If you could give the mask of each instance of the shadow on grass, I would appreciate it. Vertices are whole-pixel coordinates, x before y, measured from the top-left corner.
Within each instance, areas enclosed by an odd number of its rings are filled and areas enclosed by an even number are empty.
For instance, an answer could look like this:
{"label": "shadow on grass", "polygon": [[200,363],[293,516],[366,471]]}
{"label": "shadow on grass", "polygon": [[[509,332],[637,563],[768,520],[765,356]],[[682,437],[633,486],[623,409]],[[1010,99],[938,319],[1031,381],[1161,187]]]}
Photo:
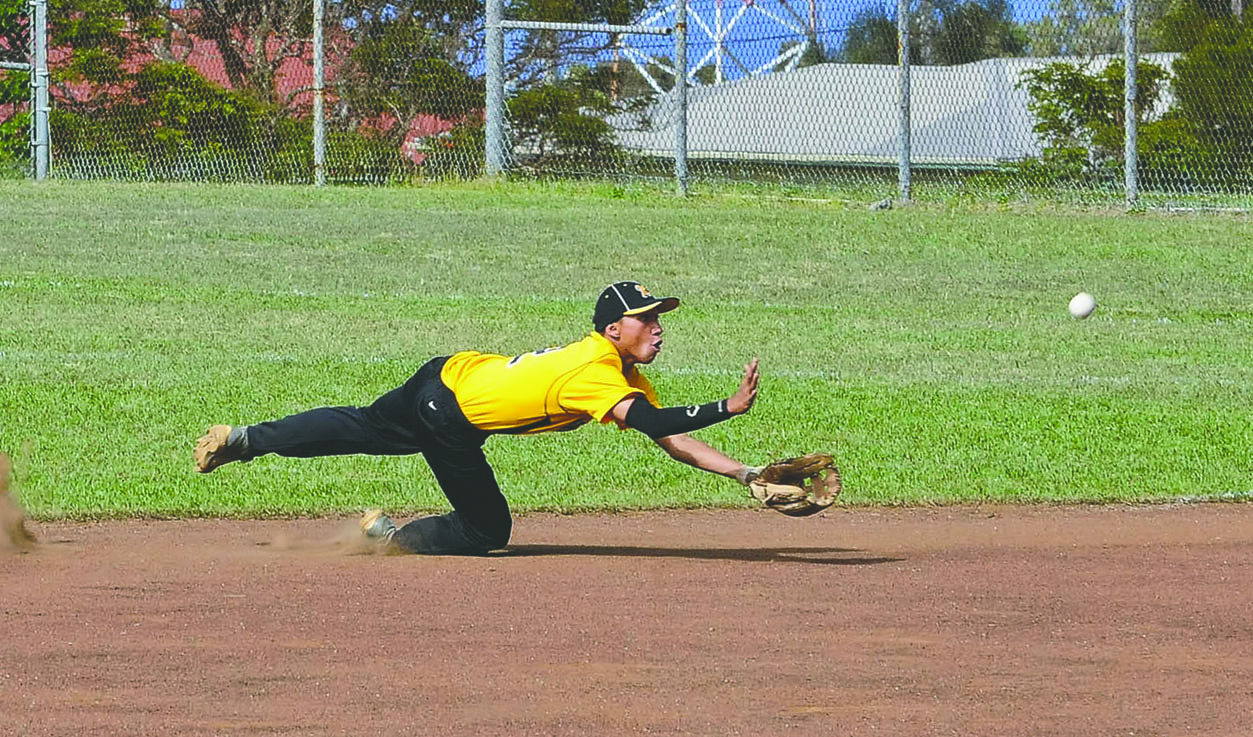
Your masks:
{"label": "shadow on grass", "polygon": [[858,555],[863,552],[855,549],[820,547],[755,548],[674,548],[625,546],[524,544],[511,546],[505,550],[493,553],[491,557],[589,556],[655,558],[684,558],[700,560],[726,560],[750,562],[781,562],[835,565],[872,565],[902,561],[902,558]]}

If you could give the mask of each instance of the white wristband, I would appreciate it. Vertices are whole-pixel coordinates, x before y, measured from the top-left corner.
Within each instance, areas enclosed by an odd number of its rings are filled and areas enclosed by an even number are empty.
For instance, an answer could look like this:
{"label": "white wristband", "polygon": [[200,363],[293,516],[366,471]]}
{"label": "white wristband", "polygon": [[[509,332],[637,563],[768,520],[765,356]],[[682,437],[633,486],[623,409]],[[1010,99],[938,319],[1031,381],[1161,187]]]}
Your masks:
{"label": "white wristband", "polygon": [[737,481],[746,486],[758,477],[763,469],[763,467],[755,467],[744,465],[736,472],[735,477]]}

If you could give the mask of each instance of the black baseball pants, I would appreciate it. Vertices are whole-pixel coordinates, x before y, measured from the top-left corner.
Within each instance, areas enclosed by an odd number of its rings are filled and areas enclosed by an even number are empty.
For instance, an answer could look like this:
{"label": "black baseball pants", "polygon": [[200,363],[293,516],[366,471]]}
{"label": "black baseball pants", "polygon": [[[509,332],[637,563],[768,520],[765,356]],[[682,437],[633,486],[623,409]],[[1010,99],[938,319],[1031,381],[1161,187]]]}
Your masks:
{"label": "black baseball pants", "polygon": [[513,526],[510,511],[482,448],[489,434],[472,426],[460,409],[453,394],[439,378],[446,356],[425,363],[404,385],[384,395],[367,407],[324,407],[248,427],[249,457],[273,454],[289,457],[312,457],[349,454],[394,455],[422,454],[454,510],[444,515],[419,518],[398,529],[394,541],[412,552],[432,554],[481,554],[506,546]]}

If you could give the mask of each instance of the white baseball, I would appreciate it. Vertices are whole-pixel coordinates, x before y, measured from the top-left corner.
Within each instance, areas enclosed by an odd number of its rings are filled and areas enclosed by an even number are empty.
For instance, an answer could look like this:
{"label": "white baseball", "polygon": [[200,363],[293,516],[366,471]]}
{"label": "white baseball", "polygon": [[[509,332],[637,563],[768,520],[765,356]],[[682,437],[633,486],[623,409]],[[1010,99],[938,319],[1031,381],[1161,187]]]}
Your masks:
{"label": "white baseball", "polygon": [[1093,312],[1096,307],[1096,300],[1092,295],[1086,292],[1080,292],[1073,297],[1069,303],[1069,310],[1071,315],[1080,319],[1086,318]]}

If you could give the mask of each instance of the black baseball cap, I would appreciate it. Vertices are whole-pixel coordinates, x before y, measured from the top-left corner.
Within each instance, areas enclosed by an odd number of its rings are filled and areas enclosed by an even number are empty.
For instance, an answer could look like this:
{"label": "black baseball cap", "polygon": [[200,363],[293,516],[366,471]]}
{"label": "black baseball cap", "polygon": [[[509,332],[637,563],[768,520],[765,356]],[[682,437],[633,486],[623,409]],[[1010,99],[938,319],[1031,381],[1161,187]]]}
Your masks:
{"label": "black baseball cap", "polygon": [[593,316],[594,326],[597,332],[602,332],[606,326],[617,321],[625,316],[639,314],[653,310],[660,314],[676,309],[681,302],[677,297],[655,297],[644,286],[634,281],[621,281],[610,285],[603,290],[597,301]]}

